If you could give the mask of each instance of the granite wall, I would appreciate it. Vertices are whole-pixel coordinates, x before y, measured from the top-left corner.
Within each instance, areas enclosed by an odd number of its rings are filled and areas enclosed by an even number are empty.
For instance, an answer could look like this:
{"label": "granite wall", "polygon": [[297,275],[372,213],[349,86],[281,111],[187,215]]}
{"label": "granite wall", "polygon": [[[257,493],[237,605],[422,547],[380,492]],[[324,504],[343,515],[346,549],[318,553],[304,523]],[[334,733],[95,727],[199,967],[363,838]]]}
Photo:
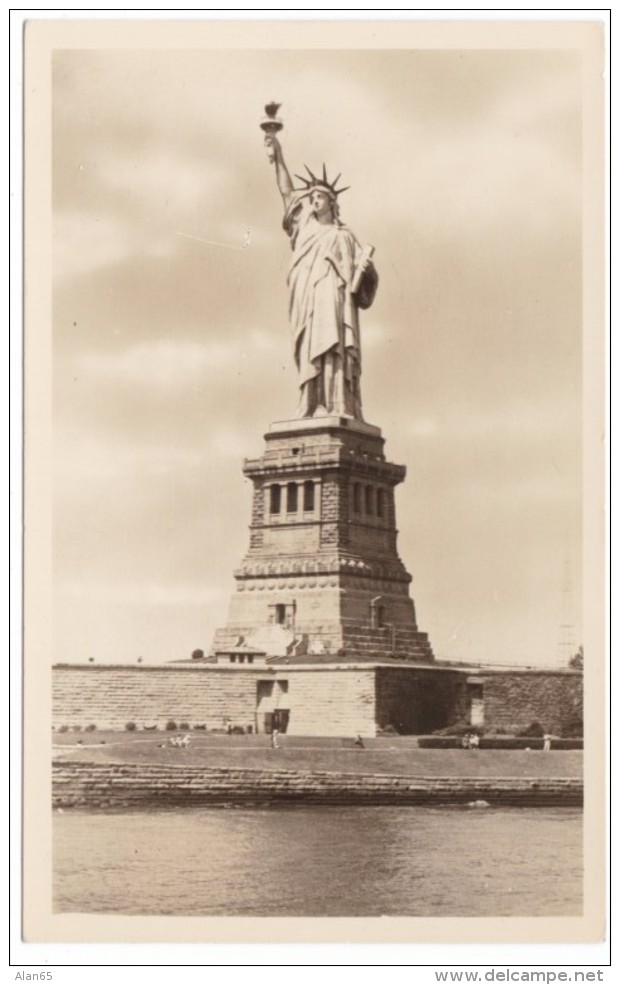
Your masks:
{"label": "granite wall", "polygon": [[[582,715],[582,673],[574,671],[477,671],[444,667],[360,664],[293,665],[232,667],[225,665],[109,666],[59,665],[53,669],[53,721],[55,728],[95,725],[100,729],[124,729],[127,723],[164,728],[168,720],[222,730],[229,724],[263,732],[266,724],[265,713],[275,709],[288,712],[289,735],[372,736],[389,727],[401,734],[425,734],[455,723],[469,723],[474,699],[485,728],[516,733],[538,720],[546,731],[559,735],[579,735]],[[277,682],[278,704],[259,706],[259,696]]]}
{"label": "granite wall", "polygon": [[380,775],[360,775],[286,770],[212,769],[201,767],[137,764],[56,763],[53,767],[53,804],[56,809],[80,808],[85,809],[110,808],[193,806],[228,804],[319,803],[323,805],[351,804],[398,805],[439,804],[464,805],[476,802],[504,806],[577,806],[583,802],[583,781],[569,778],[465,778],[399,777]]}
{"label": "granite wall", "polygon": [[256,673],[211,666],[207,671],[203,666],[172,667],[136,666],[93,666],[61,665],[53,668],[52,720],[56,728],[95,725],[100,729],[124,729],[127,723],[133,722],[138,727],[153,725],[163,728],[170,719],[178,724],[205,725],[210,729],[225,728],[228,721],[246,727],[255,724],[256,688]]}
{"label": "granite wall", "polygon": [[[156,725],[162,730],[168,721],[191,725],[206,725],[207,729],[223,729],[229,724],[263,732],[265,728],[265,712],[287,710],[289,714],[287,733],[294,735],[354,736],[358,732],[365,736],[375,736],[374,667],[317,668],[283,667],[277,671],[264,667],[240,668],[214,665],[165,667],[143,666],[95,666],[59,665],[53,669],[53,723],[55,728],[96,725],[98,729],[123,729],[131,721],[139,728]],[[277,703],[269,694],[259,710],[259,695],[270,690],[270,685],[276,685]]]}
{"label": "granite wall", "polygon": [[551,734],[574,736],[582,734],[583,712],[583,675],[580,671],[562,670],[485,671],[480,673],[484,708],[484,725],[515,733],[537,721]]}

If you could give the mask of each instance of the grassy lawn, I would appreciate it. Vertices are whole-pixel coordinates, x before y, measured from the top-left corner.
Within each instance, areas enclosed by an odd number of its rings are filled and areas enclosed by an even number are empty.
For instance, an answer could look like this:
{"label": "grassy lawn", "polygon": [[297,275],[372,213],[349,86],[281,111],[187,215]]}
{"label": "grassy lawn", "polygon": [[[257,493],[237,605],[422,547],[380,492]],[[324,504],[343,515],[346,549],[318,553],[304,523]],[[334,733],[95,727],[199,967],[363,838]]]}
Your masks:
{"label": "grassy lawn", "polygon": [[500,750],[418,749],[408,737],[366,740],[364,749],[355,747],[352,741],[335,739],[331,740],[282,736],[280,748],[272,751],[268,736],[229,736],[192,733],[189,747],[177,748],[169,744],[170,732],[109,732],[53,734],[55,761],[68,761],[163,764],[237,768],[305,770],[427,776],[506,777],[582,777],[582,751],[558,751],[546,753],[540,751]]}

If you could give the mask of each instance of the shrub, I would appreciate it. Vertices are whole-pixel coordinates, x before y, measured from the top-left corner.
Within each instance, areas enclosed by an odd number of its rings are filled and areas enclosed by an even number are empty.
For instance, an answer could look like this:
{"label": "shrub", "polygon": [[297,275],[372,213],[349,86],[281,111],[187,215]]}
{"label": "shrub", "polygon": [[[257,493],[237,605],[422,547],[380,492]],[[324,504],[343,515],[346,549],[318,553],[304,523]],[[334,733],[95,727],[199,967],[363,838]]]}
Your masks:
{"label": "shrub", "polygon": [[173,720],[169,720],[166,724],[165,729],[168,731],[173,731],[177,730],[177,723]]}
{"label": "shrub", "polygon": [[205,731],[208,729],[207,728],[206,724],[194,724],[193,729],[196,730],[201,731]]}
{"label": "shrub", "polygon": [[564,738],[570,738],[583,737],[583,720],[578,716],[574,716],[563,723],[559,733]]}
{"label": "shrub", "polygon": [[[524,750],[528,748],[531,750],[542,750],[543,746],[543,740],[539,738],[517,737],[507,737],[500,737],[486,738],[481,739],[480,746],[481,749],[491,749],[504,750],[517,749]],[[574,750],[578,750],[583,748],[583,741],[577,738],[571,739],[552,738],[551,750],[559,751]]]}
{"label": "shrub", "polygon": [[568,666],[573,669],[578,669],[583,670],[584,664],[584,653],[583,646],[579,646],[578,651],[569,659]]}
{"label": "shrub", "polygon": [[158,725],[155,723],[156,724],[147,725],[143,725],[143,729],[147,731],[154,731],[158,729]]}
{"label": "shrub", "polygon": [[205,658],[204,657],[204,650],[200,649],[194,649],[191,654],[191,659],[196,660]]}
{"label": "shrub", "polygon": [[531,750],[540,750],[544,747],[542,739],[537,737],[513,736],[496,736],[494,737],[484,737],[480,742],[480,749],[511,750],[524,750],[527,748]]}
{"label": "shrub", "polygon": [[62,725],[61,725],[58,731],[61,733],[65,733],[69,731],[69,726],[64,724]]}
{"label": "shrub", "polygon": [[478,726],[474,726],[469,723],[465,723],[461,721],[437,730],[433,730],[432,735],[437,736],[454,736],[461,737],[467,734],[473,734],[475,733],[481,736],[485,733],[484,727]]}
{"label": "shrub", "polygon": [[96,731],[96,727],[97,728],[95,724],[92,723],[87,726],[86,725],[85,731],[88,732],[92,732]]}
{"label": "shrub", "polygon": [[526,728],[522,729],[517,732],[517,736],[527,737],[542,738],[545,734],[545,730],[542,724],[537,720],[531,722]]}
{"label": "shrub", "polygon": [[190,727],[189,723],[185,722],[181,722],[179,726],[179,730],[185,731],[189,731]]}
{"label": "shrub", "polygon": [[419,748],[427,748],[444,749],[461,748],[461,742],[460,738],[456,736],[433,735],[418,738],[418,744]]}
{"label": "shrub", "polygon": [[583,738],[576,738],[560,738],[552,740],[551,749],[560,750],[583,750],[584,746]]}
{"label": "shrub", "polygon": [[[542,750],[544,741],[540,738],[509,736],[492,736],[488,735],[481,738],[479,749],[484,750],[524,750],[528,748],[532,750]],[[461,738],[457,736],[430,735],[418,738],[418,748],[437,749],[445,749],[462,748]],[[551,750],[578,750],[583,748],[583,740],[578,738],[553,738]]]}
{"label": "shrub", "polygon": [[137,727],[135,722],[131,721],[127,722],[125,726],[125,730],[130,731],[135,731]]}

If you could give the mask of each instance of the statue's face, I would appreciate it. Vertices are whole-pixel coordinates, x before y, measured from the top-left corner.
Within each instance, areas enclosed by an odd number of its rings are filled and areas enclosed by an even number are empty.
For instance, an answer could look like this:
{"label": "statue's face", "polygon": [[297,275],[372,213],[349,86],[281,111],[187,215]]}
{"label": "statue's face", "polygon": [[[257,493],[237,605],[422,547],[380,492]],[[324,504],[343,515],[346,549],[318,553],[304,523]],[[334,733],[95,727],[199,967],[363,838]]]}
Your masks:
{"label": "statue's face", "polygon": [[310,196],[310,205],[317,218],[333,218],[332,204],[330,196],[325,192],[319,189],[314,189]]}

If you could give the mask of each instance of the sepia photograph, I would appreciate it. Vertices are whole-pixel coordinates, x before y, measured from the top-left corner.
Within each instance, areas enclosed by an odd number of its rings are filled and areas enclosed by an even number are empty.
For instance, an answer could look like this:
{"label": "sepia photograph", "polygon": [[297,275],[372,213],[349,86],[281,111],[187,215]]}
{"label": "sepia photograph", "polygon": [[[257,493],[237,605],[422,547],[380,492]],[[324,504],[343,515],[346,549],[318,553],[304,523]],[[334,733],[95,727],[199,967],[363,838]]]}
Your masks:
{"label": "sepia photograph", "polygon": [[126,918],[141,918],[134,940],[153,940],[152,919],[167,940],[227,940],[246,917],[239,939],[339,939],[331,918],[347,918],[354,939],[392,939],[494,940],[498,931],[516,941],[598,940],[603,931],[603,693],[602,414],[603,368],[603,32],[599,23],[432,24],[34,22],[26,23],[25,236],[25,924],[27,940],[127,940]]}

